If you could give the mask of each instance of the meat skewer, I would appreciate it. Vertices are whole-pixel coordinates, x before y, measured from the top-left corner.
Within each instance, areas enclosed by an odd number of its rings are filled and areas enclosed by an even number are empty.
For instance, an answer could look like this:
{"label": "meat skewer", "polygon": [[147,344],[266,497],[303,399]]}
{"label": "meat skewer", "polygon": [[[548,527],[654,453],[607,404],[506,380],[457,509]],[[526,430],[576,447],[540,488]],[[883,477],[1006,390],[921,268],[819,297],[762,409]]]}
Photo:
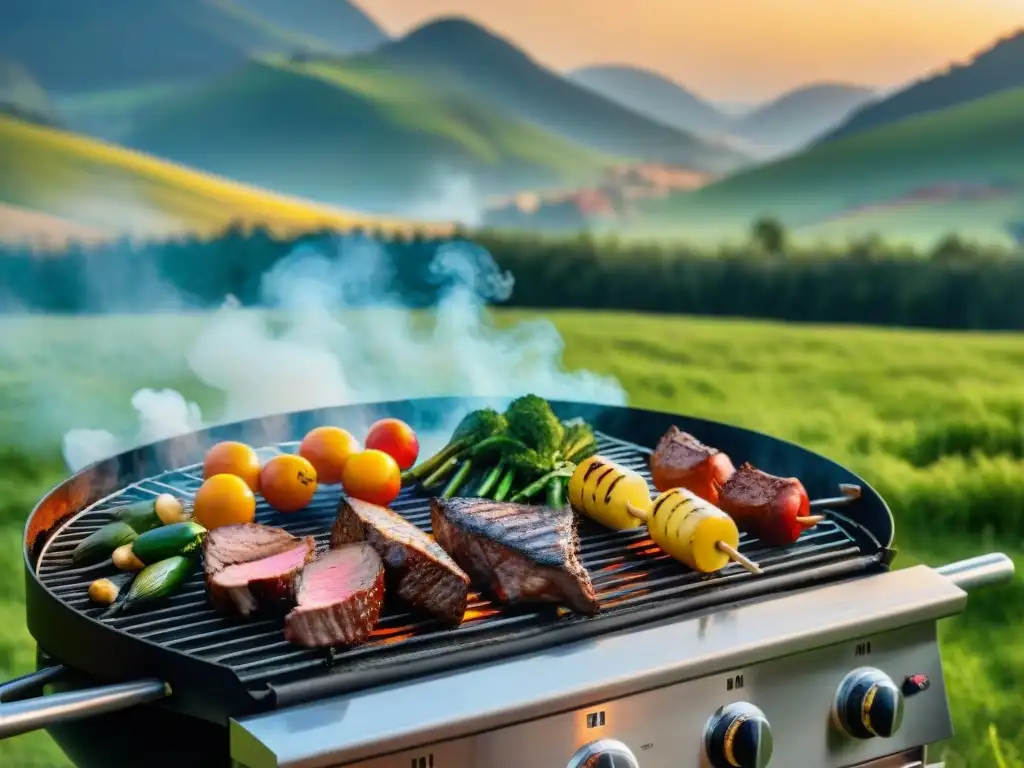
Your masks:
{"label": "meat skewer", "polygon": [[727,514],[685,487],[668,489],[652,501],[646,481],[642,476],[600,456],[594,456],[580,463],[569,482],[569,500],[574,507],[601,524],[616,530],[627,530],[646,523],[652,540],[667,554],[702,574],[722,570],[731,560],[752,574],[761,574],[761,567],[739,552],[739,531],[737,525]]}
{"label": "meat skewer", "polygon": [[806,490],[798,479],[777,477],[757,469],[745,462],[719,490],[719,501],[721,508],[733,518],[740,530],[750,533],[770,545],[781,546],[794,543],[804,531],[825,519],[823,515],[810,515],[810,504]]}
{"label": "meat skewer", "polygon": [[735,468],[729,456],[717,449],[704,444],[691,435],[680,430],[674,424],[662,437],[651,457],[650,464],[653,485],[660,493],[678,487],[685,487],[712,504],[718,504],[719,489],[735,473]]}

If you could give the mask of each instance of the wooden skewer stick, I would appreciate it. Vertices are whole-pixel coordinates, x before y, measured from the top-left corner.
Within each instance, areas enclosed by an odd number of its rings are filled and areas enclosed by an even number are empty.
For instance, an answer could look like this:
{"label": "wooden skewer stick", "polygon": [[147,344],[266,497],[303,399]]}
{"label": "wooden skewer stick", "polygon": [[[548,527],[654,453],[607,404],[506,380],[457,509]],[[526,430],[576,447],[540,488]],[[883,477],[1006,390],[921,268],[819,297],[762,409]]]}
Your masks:
{"label": "wooden skewer stick", "polygon": [[[750,573],[755,575],[759,575],[763,572],[759,566],[737,550],[724,542],[718,541],[715,546],[733,561]],[[638,508],[628,502],[626,504],[627,511],[636,518],[646,522],[649,516],[647,511]]]}
{"label": "wooden skewer stick", "polygon": [[794,520],[803,527],[812,527],[826,518],[824,515],[811,515],[809,516],[797,516]]}
{"label": "wooden skewer stick", "polygon": [[839,487],[842,496],[819,499],[810,501],[810,508],[815,509],[826,507],[840,507],[849,505],[858,500],[862,494],[862,490],[861,486],[854,484],[847,484],[843,483]]}

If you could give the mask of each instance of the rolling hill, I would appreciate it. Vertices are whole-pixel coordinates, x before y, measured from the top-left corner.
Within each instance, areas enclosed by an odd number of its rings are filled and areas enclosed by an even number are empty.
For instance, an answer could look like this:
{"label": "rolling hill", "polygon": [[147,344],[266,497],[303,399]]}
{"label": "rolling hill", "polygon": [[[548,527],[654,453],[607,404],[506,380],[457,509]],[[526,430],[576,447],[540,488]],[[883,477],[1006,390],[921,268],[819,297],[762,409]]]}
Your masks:
{"label": "rolling hill", "polygon": [[[312,50],[331,51],[331,45],[323,39],[277,25],[232,0],[16,0],[4,3],[0,28],[0,53],[28,68],[47,91],[57,94],[103,91],[182,79],[203,78],[232,70],[254,53]],[[298,14],[293,3],[313,4],[314,0],[290,0],[278,4],[282,15]],[[331,0],[341,10],[348,6],[346,0]],[[270,0],[245,0],[262,5]]]}
{"label": "rolling hill", "polygon": [[852,85],[823,83],[801,87],[784,95],[746,115],[732,126],[729,133],[750,145],[752,151],[760,155],[777,155],[787,153],[801,148],[840,122],[853,110],[874,99],[876,94],[869,89]]}
{"label": "rolling hill", "polygon": [[353,3],[342,0],[233,0],[237,5],[253,13],[259,18],[285,29],[292,30],[328,44],[335,51],[344,55],[370,51],[389,38],[375,20]]}
{"label": "rolling hill", "polygon": [[198,168],[274,190],[367,211],[409,214],[440,195],[451,179],[467,182],[474,194],[505,194],[525,189],[573,186],[595,182],[614,159],[585,150],[490,106],[432,88],[428,84],[400,75],[370,60],[333,62],[275,60],[253,62],[242,70],[194,88],[172,92],[164,100],[148,104],[123,142],[128,146]]}
{"label": "rolling hill", "polygon": [[576,143],[618,157],[675,164],[701,171],[724,174],[748,161],[743,154],[663,124],[628,109],[570,81],[533,60],[520,48],[464,18],[443,18],[417,28],[403,38],[382,46],[372,54],[372,60],[483,102],[490,103]]}
{"label": "rolling hill", "polygon": [[734,120],[714,106],[670,79],[652,71],[627,65],[604,65],[578,69],[568,73],[568,79],[632,110],[674,128],[704,136],[716,136],[726,131]]}
{"label": "rolling hill", "polygon": [[919,81],[879,102],[863,106],[837,127],[822,137],[822,141],[829,141],[926,113],[949,108],[1011,88],[1024,87],[1024,29],[997,42],[993,46],[977,55],[966,65],[954,65],[939,73]]}
{"label": "rolling hill", "polygon": [[1015,89],[939,112],[913,118],[816,146],[795,156],[745,172],[693,192],[644,203],[637,232],[719,237],[744,233],[758,216],[774,216],[806,236],[863,234],[875,231],[887,237],[906,239],[933,239],[949,231],[1006,243],[1008,222],[1019,219],[1024,206],[1024,153],[1020,140],[1024,133],[1024,89]]}
{"label": "rolling hill", "polygon": [[380,226],[386,229],[408,229],[408,223],[373,219],[337,209],[273,194],[205,174],[75,134],[0,116],[0,204],[14,208],[45,213],[52,217],[111,232],[147,235],[190,231],[211,232],[233,221],[264,222],[279,231],[321,227]]}
{"label": "rolling hill", "polygon": [[0,113],[18,116],[38,122],[52,124],[57,123],[57,117],[47,93],[40,86],[28,70],[18,62],[0,59]]}

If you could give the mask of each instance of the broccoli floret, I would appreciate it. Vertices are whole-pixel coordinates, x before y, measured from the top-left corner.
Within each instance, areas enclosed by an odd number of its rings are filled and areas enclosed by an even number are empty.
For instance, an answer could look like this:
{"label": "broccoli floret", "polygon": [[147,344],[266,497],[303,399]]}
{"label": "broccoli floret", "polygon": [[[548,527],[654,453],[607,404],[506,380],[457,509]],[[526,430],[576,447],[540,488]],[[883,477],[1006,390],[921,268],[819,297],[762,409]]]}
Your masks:
{"label": "broccoli floret", "polygon": [[592,427],[580,418],[564,423],[565,433],[561,446],[560,453],[562,458],[576,463],[590,455],[596,450],[596,437]]}
{"label": "broccoli floret", "polygon": [[515,400],[510,404],[505,413],[510,433],[515,437],[542,455],[556,454],[561,446],[564,436],[564,427],[545,400],[535,395],[526,395]]}
{"label": "broccoli floret", "polygon": [[486,408],[470,412],[460,420],[447,444],[439,451],[418,465],[402,474],[403,486],[429,477],[439,482],[445,478],[446,474],[437,475],[438,471],[445,467],[453,470],[457,464],[451,461],[464,455],[477,443],[494,436],[504,433],[508,427],[505,417],[493,409]]}

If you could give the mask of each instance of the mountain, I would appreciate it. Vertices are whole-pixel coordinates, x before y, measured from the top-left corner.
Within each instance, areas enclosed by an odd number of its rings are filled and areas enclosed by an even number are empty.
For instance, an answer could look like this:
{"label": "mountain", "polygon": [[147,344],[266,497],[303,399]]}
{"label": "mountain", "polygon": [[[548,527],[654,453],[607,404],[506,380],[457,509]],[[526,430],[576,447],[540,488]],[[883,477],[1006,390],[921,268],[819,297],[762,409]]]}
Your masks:
{"label": "mountain", "polygon": [[784,154],[801,148],[845,118],[850,112],[875,98],[873,90],[859,86],[823,83],[801,87],[784,95],[744,116],[732,128],[731,133],[756,148],[759,154],[774,155]]}
{"label": "mountain", "polygon": [[[4,3],[0,28],[0,53],[24,65],[47,91],[58,94],[111,90],[182,79],[203,78],[232,70],[254,53],[331,49],[327,42],[273,24],[229,0],[14,0]],[[282,0],[280,7],[294,9],[293,3],[313,0]],[[347,6],[346,0],[334,0],[341,7]]]}
{"label": "mountain", "polygon": [[185,230],[211,232],[235,221],[269,224],[274,229],[311,229],[324,226],[345,227],[356,225],[409,228],[398,221],[380,221],[348,212],[254,189],[69,132],[0,116],[0,204],[10,210],[43,212],[61,220],[115,233],[160,234]]}
{"label": "mountain", "polygon": [[566,79],[538,63],[513,44],[463,18],[445,18],[423,25],[401,39],[383,46],[373,54],[373,60],[481,101],[489,102],[576,143],[617,157],[677,164],[701,171],[724,173],[741,165],[748,159],[735,150],[700,139],[690,133],[675,129],[632,111]]}
{"label": "mountain", "polygon": [[280,28],[292,30],[325,42],[336,52],[346,54],[370,51],[387,40],[388,36],[373,18],[354,4],[343,0],[234,0],[238,5]]}
{"label": "mountain", "polygon": [[732,122],[732,118],[670,79],[649,70],[625,65],[606,65],[582,68],[569,73],[568,79],[628,108],[666,125],[699,135],[714,136],[724,132]]}
{"label": "mountain", "polygon": [[843,238],[874,232],[897,239],[933,239],[953,230],[964,236],[1007,242],[1007,227],[1024,209],[1024,153],[1020,149],[1024,131],[1024,88],[1004,92],[942,111],[926,114],[815,146],[799,154],[739,174],[695,191],[644,203],[637,221],[645,234],[685,233],[689,236],[716,237],[746,233],[756,217],[776,216],[788,227],[809,237]]}
{"label": "mountain", "polygon": [[282,192],[369,211],[407,213],[440,196],[453,180],[479,194],[506,194],[526,189],[573,186],[595,182],[614,160],[576,146],[490,106],[432,88],[428,83],[402,76],[366,59],[358,62],[289,61],[280,59],[250,63],[246,68],[190,89],[180,89],[141,110],[123,144],[200,169]]}
{"label": "mountain", "polygon": [[950,66],[947,70],[915,83],[879,102],[863,106],[840,125],[824,136],[823,140],[831,140],[928,112],[948,108],[1007,89],[1024,86],[1024,29],[997,42],[990,48],[976,55],[969,64]]}

